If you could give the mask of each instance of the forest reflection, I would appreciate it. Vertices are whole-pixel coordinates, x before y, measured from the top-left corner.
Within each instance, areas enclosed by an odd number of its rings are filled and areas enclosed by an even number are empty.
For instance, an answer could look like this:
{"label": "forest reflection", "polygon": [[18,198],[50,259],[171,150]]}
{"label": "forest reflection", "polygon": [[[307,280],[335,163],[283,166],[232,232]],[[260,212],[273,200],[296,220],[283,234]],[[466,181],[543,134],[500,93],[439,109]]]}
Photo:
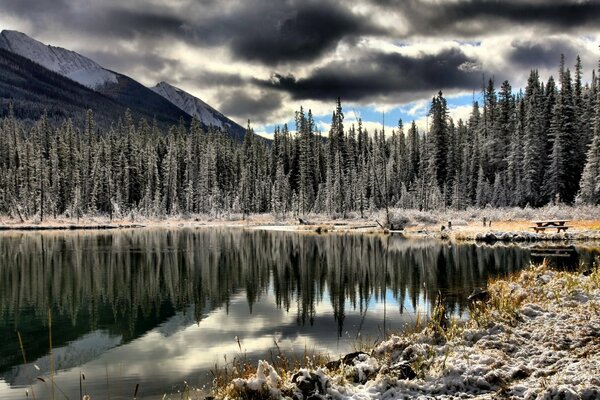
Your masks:
{"label": "forest reflection", "polygon": [[418,309],[429,312],[439,290],[448,308],[459,314],[467,308],[466,298],[473,287],[484,284],[489,277],[509,274],[527,265],[530,252],[517,246],[452,245],[434,240],[408,240],[395,236],[348,234],[330,234],[324,235],[230,229],[180,229],[176,230],[138,230],[92,233],[12,233],[0,237],[0,334],[5,339],[0,344],[0,373],[21,362],[16,330],[21,331],[30,359],[47,353],[47,324],[47,310],[52,309],[55,345],[60,346],[99,329],[121,336],[123,343],[129,342],[183,310],[193,310],[192,320],[199,321],[211,310],[222,307],[227,310],[233,296],[245,293],[249,310],[264,296],[274,296],[278,308],[294,315],[299,325],[314,324],[318,304],[331,304],[338,336],[344,332],[344,320],[348,310],[363,312],[372,301],[379,302],[392,295],[401,313],[413,313]]}

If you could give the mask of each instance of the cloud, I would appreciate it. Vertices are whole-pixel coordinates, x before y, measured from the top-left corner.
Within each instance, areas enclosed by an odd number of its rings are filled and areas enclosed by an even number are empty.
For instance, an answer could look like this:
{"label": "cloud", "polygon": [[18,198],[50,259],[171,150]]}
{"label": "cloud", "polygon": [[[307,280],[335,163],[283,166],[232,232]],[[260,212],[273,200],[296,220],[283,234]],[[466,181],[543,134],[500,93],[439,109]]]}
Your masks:
{"label": "cloud", "polygon": [[256,94],[251,93],[245,90],[237,89],[224,94],[220,107],[221,112],[232,117],[236,118],[241,121],[251,118],[253,122],[261,124],[267,122],[269,116],[281,107],[283,100],[283,95],[279,93],[272,91],[263,90]]}
{"label": "cloud", "polygon": [[534,26],[552,31],[556,29],[572,31],[577,31],[583,28],[597,27],[597,21],[600,16],[600,3],[588,1],[569,1],[565,2],[536,0],[512,0],[499,2],[487,0],[475,1],[466,1],[462,0],[445,2],[422,0],[373,0],[372,4],[400,13],[408,25],[404,30],[405,36],[420,35],[452,35],[464,37],[485,36],[496,33],[501,29],[512,29],[520,27],[530,27]]}
{"label": "cloud", "polygon": [[285,62],[309,61],[317,58],[327,51],[332,49],[342,40],[355,38],[361,35],[383,34],[384,30],[373,23],[369,19],[353,13],[343,4],[335,2],[297,1],[283,1],[271,2],[253,0],[232,12],[192,24],[187,28],[192,40],[205,45],[227,44],[233,57],[267,65],[275,65]]}
{"label": "cloud", "polygon": [[562,40],[555,38],[546,38],[540,41],[515,39],[511,43],[511,49],[509,53],[510,62],[524,67],[535,68],[547,67],[548,68],[556,68],[559,62],[560,54],[564,54],[567,60],[574,60],[580,49],[575,46],[569,41]]}
{"label": "cloud", "polygon": [[153,81],[158,80],[155,78],[167,74],[171,74],[175,71],[184,68],[179,60],[165,57],[159,54],[149,53],[143,53],[129,50],[120,46],[113,46],[112,51],[99,50],[82,52],[85,56],[89,57],[107,68],[117,71],[121,71],[133,68],[138,68],[145,77],[147,75],[156,79],[151,79]]}
{"label": "cloud", "polygon": [[142,36],[147,40],[167,34],[178,35],[183,29],[185,21],[178,17],[157,11],[132,10],[119,7],[102,9],[93,14],[77,12],[79,18],[76,23],[83,30],[92,31],[103,36],[116,37],[120,39],[131,39]]}
{"label": "cloud", "polygon": [[111,2],[91,2],[80,0],[69,1],[61,0],[38,1],[32,0],[4,0],[2,4],[3,12],[21,17],[27,20],[35,22],[39,30],[48,29],[62,29],[72,32],[77,32],[85,36],[96,35],[106,38],[115,38],[127,40],[142,36],[147,42],[158,37],[168,34],[177,35],[184,30],[185,19],[178,17],[170,7],[146,5],[143,7],[131,8]]}
{"label": "cloud", "polygon": [[173,83],[242,121],[248,118],[270,124],[286,121],[301,104],[319,114],[330,114],[334,99],[339,96],[354,108],[369,107],[380,110],[402,107],[418,118],[421,112],[416,103],[406,109],[408,103],[428,101],[439,89],[448,95],[480,89],[483,75],[494,78],[497,84],[507,78],[516,90],[524,86],[530,69],[539,69],[543,78],[556,73],[561,52],[565,54],[568,65],[572,65],[576,54],[581,54],[587,78],[598,57],[597,42],[600,37],[600,1],[576,1],[510,0],[503,2],[488,0],[357,0],[350,2],[339,0],[172,0],[102,0],[1,0],[0,5],[0,26],[20,30],[39,40],[75,50],[89,56],[108,68],[124,73],[149,86],[163,80]]}
{"label": "cloud", "polygon": [[370,52],[359,58],[346,60],[337,60],[313,70],[307,77],[297,78],[292,75],[274,74],[270,80],[255,80],[257,84],[286,92],[296,99],[309,99],[332,100],[339,96],[346,101],[366,101],[378,96],[388,97],[398,96],[425,91],[455,89],[469,89],[477,87],[481,79],[480,72],[459,67],[466,62],[473,62],[459,48],[451,48],[435,54],[424,54],[414,57],[393,53]]}
{"label": "cloud", "polygon": [[222,72],[205,70],[203,71],[186,71],[183,76],[183,80],[195,80],[203,86],[214,87],[239,87],[248,83],[249,79],[245,78],[241,74]]}

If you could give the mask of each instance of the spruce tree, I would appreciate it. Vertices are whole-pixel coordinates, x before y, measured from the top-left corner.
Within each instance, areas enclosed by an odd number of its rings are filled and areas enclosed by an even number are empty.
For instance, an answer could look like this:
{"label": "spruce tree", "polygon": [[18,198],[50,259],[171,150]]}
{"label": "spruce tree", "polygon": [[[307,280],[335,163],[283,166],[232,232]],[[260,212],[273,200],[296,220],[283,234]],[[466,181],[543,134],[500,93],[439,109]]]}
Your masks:
{"label": "spruce tree", "polygon": [[443,191],[445,180],[446,182],[448,171],[448,160],[447,156],[448,146],[448,110],[447,103],[441,91],[432,100],[431,107],[429,113],[432,120],[431,124],[430,133],[432,140],[431,160],[433,165],[433,171],[439,189]]}
{"label": "spruce tree", "polygon": [[600,204],[600,107],[597,107],[594,122],[594,135],[586,156],[586,163],[582,175],[580,188],[578,196],[578,202],[597,205]]}

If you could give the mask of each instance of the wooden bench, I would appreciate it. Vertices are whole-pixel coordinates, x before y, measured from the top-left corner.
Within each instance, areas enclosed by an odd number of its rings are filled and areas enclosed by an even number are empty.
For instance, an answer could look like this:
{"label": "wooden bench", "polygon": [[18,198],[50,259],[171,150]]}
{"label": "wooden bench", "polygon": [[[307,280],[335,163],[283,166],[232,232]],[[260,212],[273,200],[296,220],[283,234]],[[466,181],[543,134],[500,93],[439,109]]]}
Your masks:
{"label": "wooden bench", "polygon": [[536,233],[540,232],[545,232],[546,229],[557,229],[558,234],[562,231],[565,232],[570,228],[566,224],[570,220],[547,220],[545,221],[532,221],[532,223],[536,225],[529,228],[534,230]]}

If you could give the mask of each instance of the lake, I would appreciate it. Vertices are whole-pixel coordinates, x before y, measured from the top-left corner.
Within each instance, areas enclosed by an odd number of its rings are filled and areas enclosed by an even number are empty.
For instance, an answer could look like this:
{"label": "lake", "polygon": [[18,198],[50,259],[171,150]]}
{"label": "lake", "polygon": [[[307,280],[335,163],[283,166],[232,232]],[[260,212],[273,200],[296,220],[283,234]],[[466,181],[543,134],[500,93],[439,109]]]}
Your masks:
{"label": "lake", "polygon": [[[428,315],[438,294],[456,317],[468,317],[467,294],[493,277],[506,276],[530,264],[530,250],[520,246],[456,244],[432,240],[406,240],[399,236],[348,234],[314,234],[235,229],[166,229],[149,229],[94,232],[9,232],[0,236],[0,399],[25,399],[31,383],[38,399],[51,397],[49,375],[55,369],[56,398],[79,398],[80,373],[84,373],[83,389],[95,399],[130,399],[139,383],[138,398],[158,399],[181,390],[185,382],[197,388],[209,387],[216,362],[221,365],[243,352],[250,360],[269,359],[277,346],[290,355],[325,352],[338,355],[351,351],[361,341],[375,341],[387,333],[415,326],[417,315]],[[577,249],[575,261],[589,263],[597,254],[590,250]],[[50,330],[54,357],[50,357]]]}

